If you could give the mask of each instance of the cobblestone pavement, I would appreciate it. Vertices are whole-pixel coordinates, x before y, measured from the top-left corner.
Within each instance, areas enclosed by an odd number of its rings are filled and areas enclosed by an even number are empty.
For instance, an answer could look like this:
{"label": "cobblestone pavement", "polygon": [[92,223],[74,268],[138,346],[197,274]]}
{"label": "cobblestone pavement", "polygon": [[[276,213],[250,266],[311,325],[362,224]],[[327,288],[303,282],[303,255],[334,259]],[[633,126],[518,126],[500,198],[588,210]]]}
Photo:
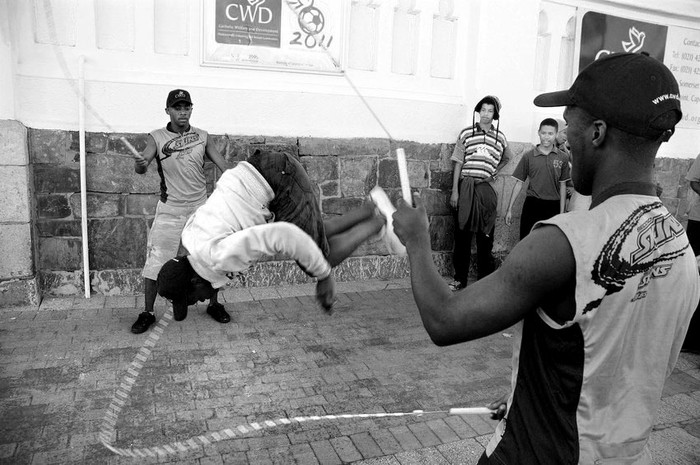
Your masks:
{"label": "cobblestone pavement", "polygon": [[[315,306],[312,286],[225,290],[223,296],[234,321],[221,326],[205,314],[205,307],[191,308],[186,321],[170,323],[150,352],[117,419],[115,447],[149,448],[247,423],[309,415],[445,410],[451,407],[483,406],[509,389],[511,342],[508,331],[480,340],[442,349],[432,344],[422,326],[406,280],[339,283],[339,301],[330,317]],[[45,299],[40,308],[16,308],[0,310],[0,463],[15,464],[73,463],[318,464],[475,464],[496,424],[486,416],[456,416],[443,413],[385,418],[359,418],[302,422],[258,431],[178,453],[152,458],[122,458],[104,447],[98,440],[101,422],[128,368],[149,334],[133,335],[128,331],[142,305],[142,296]],[[658,422],[650,440],[657,464],[700,464],[700,356],[684,353],[667,383]],[[159,300],[158,316],[165,312],[164,302]]]}

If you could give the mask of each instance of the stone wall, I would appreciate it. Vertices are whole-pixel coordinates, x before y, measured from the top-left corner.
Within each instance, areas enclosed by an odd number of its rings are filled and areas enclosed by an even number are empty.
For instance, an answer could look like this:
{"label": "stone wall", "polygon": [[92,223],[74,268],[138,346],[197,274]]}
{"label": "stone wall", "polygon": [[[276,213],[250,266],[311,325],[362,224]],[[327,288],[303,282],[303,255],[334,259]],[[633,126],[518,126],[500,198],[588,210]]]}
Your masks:
{"label": "stone wall", "polygon": [[26,142],[27,138],[26,128],[16,121],[0,120],[0,199],[0,257],[0,306],[21,305],[25,304],[38,305],[40,294],[33,261],[33,240],[31,220],[31,170]]}
{"label": "stone wall", "polygon": [[[384,139],[342,139],[243,137],[212,135],[220,152],[231,165],[245,159],[257,148],[264,146],[269,149],[290,151],[299,157],[317,187],[324,215],[339,215],[360,204],[375,184],[384,187],[394,202],[401,195],[394,149],[399,145],[406,151],[411,187],[420,190],[428,210],[434,259],[441,273],[448,275],[452,273],[451,256],[454,222],[449,204],[452,170],[450,159],[453,144],[422,144],[404,141],[394,143]],[[152,165],[146,175],[135,175],[130,152],[118,139],[124,135],[139,151],[145,147],[147,135],[88,133],[86,138],[87,164],[89,258],[92,292],[110,295],[142,293],[140,270],[144,262],[147,235],[158,198],[159,179]],[[80,226],[80,203],[78,137],[76,132],[30,129],[28,133],[28,148],[33,174],[35,209],[33,216],[37,234],[36,265],[43,293],[50,295],[81,294],[83,290]],[[409,275],[406,258],[389,255],[381,241],[372,241],[361,246],[354,255],[335,271],[338,281],[403,277]],[[692,160],[658,159],[657,178],[664,191],[662,198],[671,211],[684,221],[688,187],[684,177]],[[309,281],[293,262],[277,256],[257,265],[232,285],[237,286],[262,286],[280,283],[299,283]],[[519,213],[525,190],[514,206],[515,221],[509,228],[503,221],[514,180],[507,175],[496,180],[499,205],[494,251],[497,261],[501,261],[517,241]],[[516,157],[503,171],[510,174],[523,152],[531,144],[510,143]],[[220,174],[214,165],[208,162],[205,167],[209,192]]]}

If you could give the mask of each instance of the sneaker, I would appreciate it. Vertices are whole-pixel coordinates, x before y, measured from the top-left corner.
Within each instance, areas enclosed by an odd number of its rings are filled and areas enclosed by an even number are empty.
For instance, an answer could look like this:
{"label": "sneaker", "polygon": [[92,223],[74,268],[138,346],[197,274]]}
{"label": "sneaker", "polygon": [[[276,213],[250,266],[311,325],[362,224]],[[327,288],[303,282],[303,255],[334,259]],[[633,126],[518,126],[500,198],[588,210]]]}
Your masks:
{"label": "sneaker", "polygon": [[207,309],[207,313],[216,321],[220,323],[227,323],[231,320],[230,316],[226,311],[223,305],[219,303],[210,303]]}
{"label": "sneaker", "polygon": [[131,332],[135,334],[140,334],[146,331],[156,320],[154,314],[149,312],[145,312],[140,313],[136,322],[131,326]]}
{"label": "sneaker", "polygon": [[405,247],[396,235],[393,228],[393,214],[396,210],[384,190],[380,187],[376,185],[371,191],[369,195],[376,207],[386,220],[386,224],[382,230],[383,232],[383,238],[389,252],[396,255],[405,255],[406,251]]}

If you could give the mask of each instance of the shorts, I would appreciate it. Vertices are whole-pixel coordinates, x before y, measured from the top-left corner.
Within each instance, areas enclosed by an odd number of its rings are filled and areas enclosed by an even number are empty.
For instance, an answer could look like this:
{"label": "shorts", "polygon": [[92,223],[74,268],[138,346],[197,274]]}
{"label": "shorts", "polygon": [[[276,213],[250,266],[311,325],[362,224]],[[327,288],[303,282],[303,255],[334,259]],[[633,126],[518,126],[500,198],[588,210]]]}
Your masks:
{"label": "shorts", "polygon": [[268,206],[269,210],[274,214],[274,221],[283,221],[291,223],[297,226],[312,237],[323,253],[324,257],[328,257],[330,250],[326,235],[319,202],[307,173],[299,161],[290,154],[281,152],[266,152],[256,151],[247,161],[259,171],[271,187],[274,193],[274,198]]}
{"label": "shorts", "polygon": [[142,273],[143,278],[156,280],[162,265],[169,260],[177,256],[181,242],[181,234],[187,220],[203,202],[194,205],[180,206],[175,206],[159,201],[157,205],[154,219],[148,236],[146,260]]}

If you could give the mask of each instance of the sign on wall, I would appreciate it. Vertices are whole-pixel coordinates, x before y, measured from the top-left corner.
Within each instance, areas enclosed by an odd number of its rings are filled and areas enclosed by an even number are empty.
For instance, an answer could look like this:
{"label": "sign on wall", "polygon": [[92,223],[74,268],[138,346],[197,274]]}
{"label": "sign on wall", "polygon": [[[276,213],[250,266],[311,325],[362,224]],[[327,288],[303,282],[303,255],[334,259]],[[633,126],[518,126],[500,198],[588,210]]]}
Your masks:
{"label": "sign on wall", "polygon": [[681,106],[684,118],[679,122],[678,127],[700,129],[700,30],[655,24],[589,11],[584,14],[581,22],[579,70],[601,57],[612,53],[635,52],[645,52],[663,62],[671,71],[678,81],[681,98]]}
{"label": "sign on wall", "polygon": [[336,0],[208,0],[203,3],[203,39],[202,64],[212,66],[237,66],[328,73],[341,73],[341,34],[344,1]]}
{"label": "sign on wall", "polygon": [[666,58],[664,62],[673,73],[678,81],[681,98],[681,106],[683,113],[683,118],[677,126],[688,128],[700,129],[700,30],[677,27],[669,27],[669,31],[666,52]]}

